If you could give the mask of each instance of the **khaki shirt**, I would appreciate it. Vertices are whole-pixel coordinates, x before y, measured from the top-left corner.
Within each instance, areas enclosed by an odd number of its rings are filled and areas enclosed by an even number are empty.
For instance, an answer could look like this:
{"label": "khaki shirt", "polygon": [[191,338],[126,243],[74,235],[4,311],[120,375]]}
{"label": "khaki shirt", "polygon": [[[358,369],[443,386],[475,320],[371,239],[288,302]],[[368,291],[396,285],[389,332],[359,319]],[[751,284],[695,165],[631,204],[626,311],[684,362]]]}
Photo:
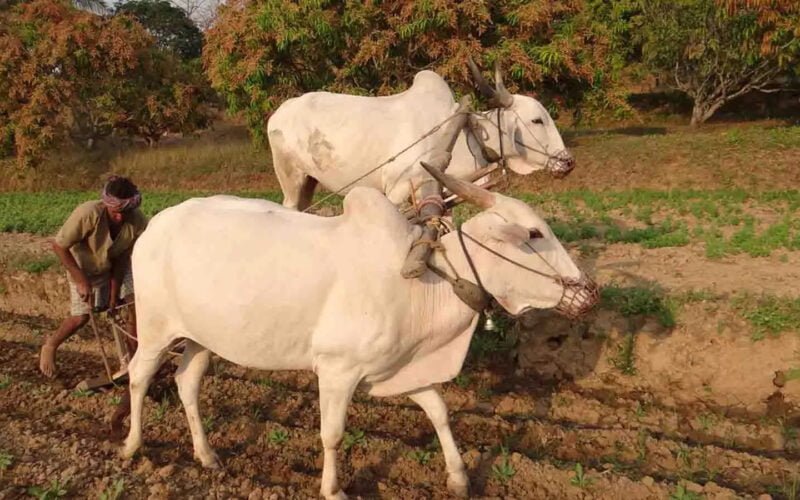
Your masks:
{"label": "khaki shirt", "polygon": [[63,248],[70,250],[78,265],[90,281],[94,278],[108,274],[111,268],[111,261],[124,254],[132,248],[135,241],[147,226],[147,219],[138,208],[128,215],[120,228],[116,238],[112,239],[109,230],[109,222],[105,205],[99,200],[84,202],[74,209],[55,237],[55,243]]}

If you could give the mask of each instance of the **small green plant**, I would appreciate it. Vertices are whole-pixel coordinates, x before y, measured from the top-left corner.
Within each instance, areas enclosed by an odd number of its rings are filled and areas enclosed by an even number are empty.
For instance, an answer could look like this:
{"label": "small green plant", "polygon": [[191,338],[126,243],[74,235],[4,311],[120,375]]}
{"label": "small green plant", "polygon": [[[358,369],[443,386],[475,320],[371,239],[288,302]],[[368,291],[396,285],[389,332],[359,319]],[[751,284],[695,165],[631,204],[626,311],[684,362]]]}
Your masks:
{"label": "small green plant", "polygon": [[425,450],[419,450],[414,450],[409,453],[409,457],[416,461],[421,465],[427,465],[429,461],[430,461],[432,457],[432,452]]}
{"label": "small green plant", "polygon": [[697,417],[698,423],[702,430],[706,432],[715,424],[716,418],[711,414],[702,414]]}
{"label": "small green plant", "polygon": [[734,302],[734,306],[741,311],[741,315],[753,325],[753,340],[762,340],[768,334],[776,336],[785,331],[800,331],[800,298],[791,299],[772,296],[763,296],[757,299],[747,296],[737,298]]}
{"label": "small green plant", "polygon": [[798,429],[789,425],[782,419],[780,419],[779,424],[781,429],[781,433],[787,446],[791,446],[797,443],[798,436]]}
{"label": "small green plant", "polygon": [[635,337],[633,333],[627,333],[620,344],[617,347],[617,352],[615,356],[609,359],[610,363],[622,373],[626,375],[632,375],[636,374],[634,353],[635,347]]}
{"label": "small green plant", "polygon": [[366,439],[364,431],[357,429],[353,429],[353,431],[345,432],[343,440],[343,447],[344,451],[348,451],[352,448],[356,446],[364,446],[366,443]]}
{"label": "small green plant", "polygon": [[10,375],[4,374],[6,375],[0,376],[0,390],[8,388],[11,384],[12,382],[12,378]]}
{"label": "small green plant", "polygon": [[117,395],[113,395],[109,397],[109,402],[114,406],[118,406],[120,405],[122,400],[121,396]]}
{"label": "small green plant", "polygon": [[34,274],[40,274],[48,269],[57,263],[58,261],[56,257],[50,256],[39,258],[25,262],[22,266],[22,269],[29,273]]}
{"label": "small green plant", "polygon": [[454,378],[453,381],[457,386],[463,389],[467,387],[470,383],[471,381],[469,375],[465,374],[460,374]]}
{"label": "small green plant", "polygon": [[6,470],[12,465],[14,457],[9,453],[5,451],[0,451],[0,479]]}
{"label": "small green plant", "polygon": [[648,411],[647,404],[640,401],[637,401],[636,408],[635,406],[634,412],[637,419],[640,420],[645,417]]}
{"label": "small green plant", "polygon": [[208,417],[204,417],[202,421],[202,425],[204,430],[207,434],[213,431],[214,430],[216,425],[215,420],[213,416],[206,416]]}
{"label": "small green plant", "polygon": [[103,491],[100,496],[100,500],[117,500],[121,497],[124,490],[125,484],[122,478],[115,480],[113,484],[108,488]]}
{"label": "small green plant", "polygon": [[268,436],[269,442],[273,444],[280,445],[288,441],[289,437],[289,433],[283,429],[274,429],[270,431]]}
{"label": "small green plant", "polygon": [[508,450],[505,446],[501,446],[501,451],[502,459],[500,464],[494,464],[492,468],[493,476],[498,479],[501,483],[505,484],[516,474],[516,470],[509,461]]}
{"label": "small green plant", "polygon": [[152,418],[154,421],[159,422],[163,420],[168,410],[170,402],[168,398],[164,397],[161,401],[156,407],[153,411]]}
{"label": "small green plant", "polygon": [[670,495],[670,500],[700,500],[703,498],[696,493],[686,489],[684,485],[678,485],[675,492]]}
{"label": "small green plant", "polygon": [[75,389],[72,393],[72,395],[78,398],[84,398],[88,397],[92,395],[92,391],[91,390],[83,389]]}
{"label": "small green plant", "polygon": [[46,487],[36,486],[32,486],[27,489],[28,494],[40,500],[50,500],[66,496],[68,492],[67,486],[56,479],[55,479]]}
{"label": "small green plant", "polygon": [[584,489],[588,487],[593,483],[593,479],[587,476],[584,472],[583,467],[581,463],[576,463],[574,469],[575,475],[571,478],[570,483],[572,485]]}

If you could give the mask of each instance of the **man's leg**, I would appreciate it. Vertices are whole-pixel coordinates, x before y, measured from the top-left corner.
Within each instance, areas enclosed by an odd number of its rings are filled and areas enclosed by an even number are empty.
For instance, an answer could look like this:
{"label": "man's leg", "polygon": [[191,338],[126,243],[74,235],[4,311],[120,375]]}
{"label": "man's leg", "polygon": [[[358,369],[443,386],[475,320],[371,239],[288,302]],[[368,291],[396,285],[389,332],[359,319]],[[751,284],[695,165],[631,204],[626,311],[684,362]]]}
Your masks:
{"label": "man's leg", "polygon": [[[52,334],[47,337],[43,343],[40,354],[40,370],[46,377],[53,378],[56,373],[55,354],[57,349],[60,345],[88,322],[92,304],[82,299],[79,294],[76,286],[72,281],[68,279],[70,294],[70,316],[62,322],[59,328]],[[97,286],[94,282],[92,285],[92,294],[95,295],[104,293],[107,294],[108,287]]]}
{"label": "man's leg", "polygon": [[70,316],[63,321],[57,330],[46,338],[42,346],[40,354],[40,362],[39,367],[41,372],[48,378],[53,378],[56,372],[55,355],[57,348],[68,338],[88,322],[89,318],[88,313],[76,316]]}

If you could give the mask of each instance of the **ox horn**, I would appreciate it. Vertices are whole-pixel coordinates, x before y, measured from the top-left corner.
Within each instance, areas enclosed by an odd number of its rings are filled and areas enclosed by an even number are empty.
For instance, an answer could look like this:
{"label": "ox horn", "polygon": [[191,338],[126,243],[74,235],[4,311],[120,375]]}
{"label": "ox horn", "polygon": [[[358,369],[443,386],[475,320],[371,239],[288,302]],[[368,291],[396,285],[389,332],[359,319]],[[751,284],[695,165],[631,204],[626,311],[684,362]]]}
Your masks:
{"label": "ox horn", "polygon": [[491,208],[495,203],[496,199],[494,195],[490,192],[472,184],[453,177],[445,173],[438,168],[424,161],[421,161],[422,166],[443,186],[466,201],[483,209]]}
{"label": "ox horn", "polygon": [[468,65],[473,77],[473,79],[478,88],[485,98],[490,99],[494,99],[496,94],[495,90],[483,76],[471,56],[468,56]]}
{"label": "ox horn", "polygon": [[509,93],[504,84],[499,62],[499,59],[495,65],[495,96],[494,98],[497,104],[502,107],[507,108],[511,106],[513,101],[513,96]]}

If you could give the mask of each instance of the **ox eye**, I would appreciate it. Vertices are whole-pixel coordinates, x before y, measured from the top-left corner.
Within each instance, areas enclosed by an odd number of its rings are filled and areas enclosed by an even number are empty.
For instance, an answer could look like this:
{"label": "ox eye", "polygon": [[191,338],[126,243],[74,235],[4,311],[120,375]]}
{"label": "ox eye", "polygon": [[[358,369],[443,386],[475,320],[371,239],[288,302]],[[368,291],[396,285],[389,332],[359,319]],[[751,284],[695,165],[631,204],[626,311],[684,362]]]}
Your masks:
{"label": "ox eye", "polygon": [[543,234],[537,229],[533,229],[529,230],[529,239],[533,240],[538,239],[544,238]]}
{"label": "ox eye", "polygon": [[532,122],[535,124],[542,125],[543,123],[543,122],[542,118],[537,118],[532,120]]}

